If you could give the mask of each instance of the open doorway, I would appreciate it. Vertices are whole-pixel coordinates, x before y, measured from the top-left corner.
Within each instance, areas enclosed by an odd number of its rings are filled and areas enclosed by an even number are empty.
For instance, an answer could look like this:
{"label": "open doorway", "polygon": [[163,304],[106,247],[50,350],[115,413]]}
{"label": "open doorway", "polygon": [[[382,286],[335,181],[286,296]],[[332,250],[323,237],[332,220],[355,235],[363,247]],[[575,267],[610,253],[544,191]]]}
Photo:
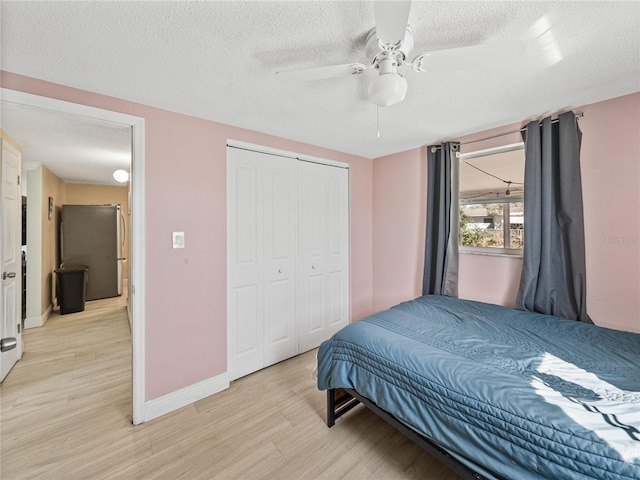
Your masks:
{"label": "open doorway", "polygon": [[[144,233],[143,224],[144,198],[144,119],[120,113],[6,89],[2,89],[2,105],[42,110],[62,116],[84,119],[95,124],[100,122],[125,128],[130,132],[130,160],[131,164],[130,195],[127,209],[130,214],[130,231],[129,276],[128,286],[129,294],[129,317],[131,321],[132,361],[132,416],[134,424],[141,423],[144,417],[144,291]],[[30,202],[27,197],[27,207]]]}

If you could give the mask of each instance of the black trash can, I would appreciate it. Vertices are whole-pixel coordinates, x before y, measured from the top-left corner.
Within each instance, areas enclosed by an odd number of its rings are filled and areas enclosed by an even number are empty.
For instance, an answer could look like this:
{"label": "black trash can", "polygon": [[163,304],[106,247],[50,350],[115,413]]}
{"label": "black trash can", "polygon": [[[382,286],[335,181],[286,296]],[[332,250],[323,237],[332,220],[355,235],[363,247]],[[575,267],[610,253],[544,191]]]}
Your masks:
{"label": "black trash can", "polygon": [[54,270],[57,280],[57,287],[56,289],[60,314],[66,314],[84,311],[86,298],[86,286],[88,278],[88,266],[76,265],[78,266],[66,266]]}

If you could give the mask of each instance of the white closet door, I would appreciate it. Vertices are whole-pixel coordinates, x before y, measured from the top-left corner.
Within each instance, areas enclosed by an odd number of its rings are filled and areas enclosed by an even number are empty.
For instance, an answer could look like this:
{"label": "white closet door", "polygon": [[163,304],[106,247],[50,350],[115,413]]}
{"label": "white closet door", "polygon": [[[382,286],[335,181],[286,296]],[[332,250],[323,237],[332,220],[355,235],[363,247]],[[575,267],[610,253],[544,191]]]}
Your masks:
{"label": "white closet door", "polygon": [[261,175],[259,160],[250,152],[234,149],[228,149],[227,175],[228,199],[228,232],[232,232],[228,237],[228,306],[227,310],[228,322],[228,372],[231,381],[263,367],[263,314],[264,310],[262,273],[264,260],[262,248],[263,187],[260,180]]}
{"label": "white closet door", "polygon": [[298,350],[295,295],[296,291],[297,219],[297,160],[266,155],[270,159],[265,164],[263,180],[264,186],[263,206],[264,210],[264,232],[263,236],[264,270],[264,366],[268,366],[296,355]]}
{"label": "white closet door", "polygon": [[231,380],[238,378],[295,355],[298,347],[295,314],[295,258],[297,251],[297,189],[296,160],[245,150],[229,148],[227,152],[228,222],[228,373]]}
{"label": "white closet door", "polygon": [[301,352],[317,347],[320,343],[349,323],[349,240],[348,169],[306,162],[299,162],[298,169],[299,199],[298,316],[300,333],[299,338]]}

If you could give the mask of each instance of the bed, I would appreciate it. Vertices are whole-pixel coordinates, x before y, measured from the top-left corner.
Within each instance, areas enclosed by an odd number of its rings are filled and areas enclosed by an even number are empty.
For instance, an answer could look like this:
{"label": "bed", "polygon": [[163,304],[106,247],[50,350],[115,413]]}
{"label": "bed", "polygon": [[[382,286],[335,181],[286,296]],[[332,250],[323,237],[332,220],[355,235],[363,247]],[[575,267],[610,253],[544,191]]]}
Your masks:
{"label": "bed", "polygon": [[427,295],[375,314],[347,326],[321,345],[318,352],[318,388],[327,391],[328,426],[359,403],[363,403],[441,458],[465,478],[510,479],[640,479],[640,335],[608,329],[575,321],[483,303],[442,296]]}

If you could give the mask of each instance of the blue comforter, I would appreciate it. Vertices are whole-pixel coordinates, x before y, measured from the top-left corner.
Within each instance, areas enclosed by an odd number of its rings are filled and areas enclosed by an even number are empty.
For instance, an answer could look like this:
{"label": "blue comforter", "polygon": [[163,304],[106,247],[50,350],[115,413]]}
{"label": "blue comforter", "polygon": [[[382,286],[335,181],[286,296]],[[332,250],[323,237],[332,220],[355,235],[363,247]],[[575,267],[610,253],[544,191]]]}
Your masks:
{"label": "blue comforter", "polygon": [[320,389],[351,388],[486,475],[515,479],[640,479],[640,335],[607,329],[561,318],[443,296],[425,296],[373,315],[346,327],[321,345],[318,354],[318,385]]}

